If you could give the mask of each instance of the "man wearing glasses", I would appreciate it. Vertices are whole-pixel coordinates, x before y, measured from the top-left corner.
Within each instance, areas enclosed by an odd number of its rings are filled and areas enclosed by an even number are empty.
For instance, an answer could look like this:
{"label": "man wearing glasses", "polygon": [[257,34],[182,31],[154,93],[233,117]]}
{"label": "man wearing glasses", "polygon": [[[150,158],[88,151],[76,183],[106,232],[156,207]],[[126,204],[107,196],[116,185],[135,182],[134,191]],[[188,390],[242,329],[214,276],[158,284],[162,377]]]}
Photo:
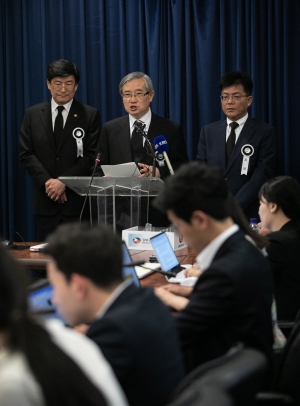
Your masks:
{"label": "man wearing glasses", "polygon": [[222,109],[226,116],[226,120],[219,121],[205,126],[201,129],[197,155],[197,160],[218,167],[224,175],[228,187],[238,201],[247,217],[257,217],[258,207],[258,192],[263,183],[274,176],[276,149],[276,132],[273,126],[252,118],[248,114],[248,108],[252,103],[252,95],[253,83],[250,77],[240,72],[229,72],[222,77],[219,84]]}
{"label": "man wearing glasses", "polygon": [[[101,131],[97,152],[101,152],[101,163],[111,165],[121,164],[129,162],[136,162],[140,170],[141,176],[147,177],[152,176],[152,168],[153,158],[148,143],[143,136],[136,131],[137,122],[141,125],[149,140],[152,144],[155,137],[162,135],[166,138],[169,147],[168,154],[172,167],[175,170],[183,163],[188,161],[185,143],[180,126],[172,121],[158,116],[151,111],[150,106],[155,94],[150,77],[142,72],[134,72],[125,76],[121,81],[119,85],[119,91],[122,98],[124,107],[128,115],[113,120],[105,123]],[[156,176],[163,177],[169,174],[167,165],[156,167]]]}
{"label": "man wearing glasses", "polygon": [[58,180],[58,176],[89,176],[93,165],[96,147],[100,131],[100,112],[91,106],[81,104],[74,99],[80,77],[79,69],[71,62],[62,59],[52,62],[47,69],[47,85],[52,96],[51,100],[31,107],[26,111],[21,129],[20,145],[20,157],[33,181],[35,194],[34,211],[37,222],[37,235],[38,241],[44,241],[47,235],[54,231],[57,225],[63,222],[78,221],[84,199],[68,188]]}

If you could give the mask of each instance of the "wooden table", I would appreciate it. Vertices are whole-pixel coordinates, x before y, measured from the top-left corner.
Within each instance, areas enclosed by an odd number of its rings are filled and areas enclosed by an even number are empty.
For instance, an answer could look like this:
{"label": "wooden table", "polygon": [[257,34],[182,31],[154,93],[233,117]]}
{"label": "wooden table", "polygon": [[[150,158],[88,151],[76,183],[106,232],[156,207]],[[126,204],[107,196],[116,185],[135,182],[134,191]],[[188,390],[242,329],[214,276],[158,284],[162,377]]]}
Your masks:
{"label": "wooden table", "polygon": [[[9,251],[14,257],[23,266],[28,269],[41,270],[45,270],[47,262],[50,261],[48,256],[40,252],[36,252],[30,251],[29,246],[40,244],[37,242],[27,242],[29,248],[23,249],[19,249],[18,248],[24,248],[26,244],[22,243],[14,243],[17,245],[17,249],[12,249]],[[157,287],[163,284],[167,283],[165,276],[159,273],[155,272],[141,279],[142,286],[150,286]],[[191,252],[188,248],[184,248],[179,250],[175,251],[176,256],[181,264],[193,264],[195,261],[195,253]],[[149,263],[149,256],[154,253],[151,251],[129,250],[133,261],[137,261],[142,260]]]}

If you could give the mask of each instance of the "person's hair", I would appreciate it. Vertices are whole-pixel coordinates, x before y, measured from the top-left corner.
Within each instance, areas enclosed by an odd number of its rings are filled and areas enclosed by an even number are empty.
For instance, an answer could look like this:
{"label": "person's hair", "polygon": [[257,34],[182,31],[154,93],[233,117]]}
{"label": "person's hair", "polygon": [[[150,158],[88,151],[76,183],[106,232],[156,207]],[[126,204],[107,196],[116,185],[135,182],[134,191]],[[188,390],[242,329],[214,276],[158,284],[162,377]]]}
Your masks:
{"label": "person's hair", "polygon": [[241,84],[243,87],[245,92],[248,96],[252,95],[253,85],[252,79],[248,75],[244,73],[239,71],[234,71],[236,72],[231,72],[227,73],[220,79],[219,86],[221,93],[223,89],[228,87]]}
{"label": "person's hair", "polygon": [[142,78],[144,81],[147,92],[151,93],[154,90],[152,82],[150,77],[144,73],[142,72],[140,72],[136,71],[138,72],[133,72],[125,76],[121,81],[119,85],[119,90],[121,97],[123,93],[123,88],[124,84],[134,79],[138,79]]}
{"label": "person's hair", "polygon": [[63,273],[66,279],[70,280],[72,274],[75,273],[82,275],[90,279],[96,285],[104,289],[109,288],[123,281],[122,274],[122,256],[121,239],[109,228],[104,226],[91,228],[89,224],[69,223],[58,227],[56,231],[49,236],[47,240],[48,244],[43,251],[53,257],[59,270]]}
{"label": "person's hair", "polygon": [[216,168],[196,162],[192,162],[183,165],[178,169],[174,175],[167,178],[162,190],[157,198],[153,201],[153,205],[158,209],[162,211],[173,210],[176,216],[187,222],[190,222],[192,214],[195,210],[200,210],[215,219],[221,221],[229,216],[227,201],[228,195],[228,191],[226,183],[220,171]]}
{"label": "person's hair", "polygon": [[265,182],[260,189],[259,194],[260,201],[262,197],[268,202],[277,204],[281,209],[285,215],[287,217],[299,223],[300,225],[300,186],[298,182],[293,178],[288,176],[278,176]]}
{"label": "person's hair", "polygon": [[60,60],[52,61],[47,68],[47,79],[50,83],[53,78],[58,77],[66,77],[70,75],[74,75],[75,81],[78,85],[80,78],[80,74],[79,70],[75,64],[67,60],[61,59]]}
{"label": "person's hair", "polygon": [[262,249],[268,245],[268,239],[261,235],[256,232],[249,227],[249,223],[245,216],[245,215],[241,208],[239,204],[231,193],[229,191],[228,202],[229,214],[232,219],[234,223],[238,225],[240,229],[245,235],[249,235],[255,244],[259,249]]}
{"label": "person's hair", "polygon": [[0,330],[7,335],[8,342],[6,344],[11,351],[20,351],[25,357],[32,373],[42,390],[44,397],[47,406],[87,406],[108,405],[100,391],[89,380],[76,363],[68,356],[52,341],[48,332],[29,315],[27,303],[27,282],[25,276],[25,272],[5,249],[0,246]]}

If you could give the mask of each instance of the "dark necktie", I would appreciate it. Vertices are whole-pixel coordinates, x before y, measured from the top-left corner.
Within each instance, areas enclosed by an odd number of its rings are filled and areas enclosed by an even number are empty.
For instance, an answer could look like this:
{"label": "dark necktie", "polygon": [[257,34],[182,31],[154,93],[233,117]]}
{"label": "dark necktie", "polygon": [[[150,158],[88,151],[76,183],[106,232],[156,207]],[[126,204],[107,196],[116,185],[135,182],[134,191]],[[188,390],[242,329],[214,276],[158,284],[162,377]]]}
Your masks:
{"label": "dark necktie", "polygon": [[64,109],[64,107],[62,106],[58,106],[57,109],[58,113],[55,120],[54,129],[54,137],[56,148],[58,147],[63,130],[63,119],[62,112]]}
{"label": "dark necktie", "polygon": [[131,143],[134,161],[137,163],[139,163],[141,162],[144,151],[143,142],[143,138],[142,134],[137,131],[135,126],[133,132],[132,130]]}
{"label": "dark necktie", "polygon": [[236,135],[235,130],[239,125],[239,124],[235,122],[231,122],[233,123],[230,123],[231,131],[229,136],[227,140],[226,147],[226,157],[227,167],[235,145],[236,139]]}

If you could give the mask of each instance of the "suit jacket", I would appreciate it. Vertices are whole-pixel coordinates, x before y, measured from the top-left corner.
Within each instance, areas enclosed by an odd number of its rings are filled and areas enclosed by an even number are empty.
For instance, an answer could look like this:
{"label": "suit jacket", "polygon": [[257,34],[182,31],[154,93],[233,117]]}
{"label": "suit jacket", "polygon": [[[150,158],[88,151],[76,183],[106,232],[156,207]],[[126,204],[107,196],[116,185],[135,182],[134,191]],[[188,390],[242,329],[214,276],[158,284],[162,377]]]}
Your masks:
{"label": "suit jacket", "polygon": [[[274,176],[276,149],[276,133],[274,128],[270,125],[248,117],[239,136],[227,167],[226,166],[226,128],[227,124],[226,120],[215,122],[203,127],[200,134],[197,156],[197,161],[218,167],[224,175],[229,189],[238,201],[247,216],[257,216],[258,206],[258,193],[260,188],[266,180]],[[254,153],[250,158],[249,168],[247,175],[241,175],[241,171],[243,156],[240,149],[246,144],[253,145]]]}
{"label": "suit jacket", "polygon": [[242,342],[247,347],[251,347],[264,352],[271,360],[273,339],[271,311],[273,292],[272,277],[269,265],[263,255],[253,244],[246,240],[242,232],[238,231],[228,238],[218,250],[209,268],[202,273],[198,280],[190,297],[190,301],[186,308],[178,313],[177,322],[181,341],[188,369],[192,369],[202,363],[223,355],[238,342]]}
{"label": "suit jacket", "polygon": [[[83,202],[83,198],[71,190],[67,188],[67,202],[60,204],[50,199],[45,192],[45,182],[51,178],[57,178],[60,176],[89,176],[91,173],[95,152],[100,130],[100,115],[97,109],[87,105],[84,105],[73,99],[72,105],[66,121],[61,139],[58,147],[56,150],[54,139],[52,122],[51,103],[50,101],[35,105],[29,108],[25,113],[21,129],[20,145],[20,157],[21,161],[25,166],[33,181],[35,194],[34,213],[37,215],[53,215],[60,212],[65,215],[75,216],[80,214]],[[83,140],[83,157],[77,157],[77,145],[72,133],[76,127],[82,128],[85,133]]]}
{"label": "suit jacket", "polygon": [[300,309],[300,234],[299,225],[293,221],[288,221],[279,231],[273,232],[267,235],[270,244],[266,247],[268,258],[273,273],[274,281],[274,288],[277,311],[277,316],[279,320],[295,320],[297,314]]}
{"label": "suit jacket", "polygon": [[[112,165],[121,164],[134,161],[131,148],[130,135],[129,116],[127,115],[108,122],[103,125],[100,136],[97,151],[101,153],[101,163],[105,165]],[[149,139],[153,143],[154,138],[160,135],[164,135],[168,143],[169,147],[168,155],[173,169],[176,170],[183,163],[188,162],[188,158],[185,144],[181,129],[179,125],[167,119],[156,115],[152,112],[151,122],[149,127],[148,134]],[[153,160],[151,156],[145,153],[141,162],[152,166]],[[159,167],[162,177],[168,175],[169,171],[166,165],[162,167]]]}
{"label": "suit jacket", "polygon": [[145,289],[137,288],[133,285],[129,285],[112,304],[102,318],[93,322],[86,335],[96,342],[113,369],[128,399],[130,405],[149,406],[166,404],[171,394],[184,375],[183,362],[174,321],[170,315],[167,307],[156,297],[151,289]]}

